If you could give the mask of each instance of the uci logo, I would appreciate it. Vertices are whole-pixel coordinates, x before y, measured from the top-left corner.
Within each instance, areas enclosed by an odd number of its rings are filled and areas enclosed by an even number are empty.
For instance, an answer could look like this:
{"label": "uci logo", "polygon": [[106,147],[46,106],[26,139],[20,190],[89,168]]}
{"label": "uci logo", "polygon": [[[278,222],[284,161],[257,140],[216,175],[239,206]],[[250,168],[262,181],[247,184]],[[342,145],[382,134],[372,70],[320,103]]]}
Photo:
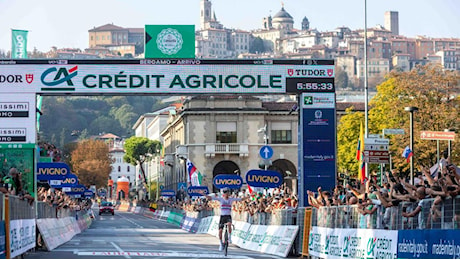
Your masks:
{"label": "uci logo", "polygon": [[[66,82],[68,86],[74,86],[74,85],[71,79],[77,75],[78,71],[77,72],[78,66],[74,67],[69,69],[62,67],[58,69],[55,67],[50,68],[45,71],[41,76],[41,81],[44,85],[49,86],[55,86],[64,82]],[[54,72],[54,78],[51,80],[46,78],[49,76],[51,73],[51,78]]]}

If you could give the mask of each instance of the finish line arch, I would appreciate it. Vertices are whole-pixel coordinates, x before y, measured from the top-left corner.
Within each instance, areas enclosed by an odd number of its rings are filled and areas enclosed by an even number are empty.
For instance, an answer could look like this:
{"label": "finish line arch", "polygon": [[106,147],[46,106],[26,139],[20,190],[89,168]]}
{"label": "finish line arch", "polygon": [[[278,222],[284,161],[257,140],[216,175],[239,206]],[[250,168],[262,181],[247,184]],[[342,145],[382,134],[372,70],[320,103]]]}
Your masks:
{"label": "finish line arch", "polygon": [[[20,60],[0,60],[0,147],[21,147],[27,144],[31,145],[36,143],[36,95],[56,95],[60,96],[73,95],[87,96],[92,95],[188,95],[211,94],[247,94],[256,95],[295,94],[299,95],[300,118],[299,169],[299,191],[303,191],[320,182],[326,189],[335,185],[336,171],[335,89],[334,82],[335,71],[333,60],[211,60],[185,59],[139,59],[117,60]],[[300,206],[305,205],[306,197],[299,194]],[[321,140],[328,140],[329,145],[326,151]],[[326,168],[317,162],[330,162]]]}

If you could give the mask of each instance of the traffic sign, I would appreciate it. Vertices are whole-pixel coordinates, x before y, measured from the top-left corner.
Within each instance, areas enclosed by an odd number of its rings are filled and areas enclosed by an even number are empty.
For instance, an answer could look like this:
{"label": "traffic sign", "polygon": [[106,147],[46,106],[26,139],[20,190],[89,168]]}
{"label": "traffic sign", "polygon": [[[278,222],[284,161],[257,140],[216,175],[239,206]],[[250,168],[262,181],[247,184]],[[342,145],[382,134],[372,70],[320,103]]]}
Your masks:
{"label": "traffic sign", "polygon": [[455,140],[456,135],[455,132],[451,132],[433,131],[421,131],[420,138],[426,140],[451,140],[451,141]]}
{"label": "traffic sign", "polygon": [[389,152],[387,151],[364,151],[364,160],[366,163],[373,164],[381,164],[381,163],[385,164],[389,164],[390,158]]}
{"label": "traffic sign", "polygon": [[365,138],[364,142],[365,146],[367,144],[374,144],[379,145],[381,144],[386,145],[384,144],[388,145],[389,143],[389,139],[381,138]]}
{"label": "traffic sign", "polygon": [[383,135],[388,134],[388,135],[392,135],[401,134],[401,135],[405,134],[405,133],[404,129],[383,129]]}
{"label": "traffic sign", "polygon": [[365,150],[383,151],[388,151],[389,149],[389,145],[381,144],[365,144],[364,149]]}
{"label": "traffic sign", "polygon": [[261,157],[261,158],[266,159],[270,159],[273,155],[274,152],[272,147],[267,145],[261,147],[259,153]]}

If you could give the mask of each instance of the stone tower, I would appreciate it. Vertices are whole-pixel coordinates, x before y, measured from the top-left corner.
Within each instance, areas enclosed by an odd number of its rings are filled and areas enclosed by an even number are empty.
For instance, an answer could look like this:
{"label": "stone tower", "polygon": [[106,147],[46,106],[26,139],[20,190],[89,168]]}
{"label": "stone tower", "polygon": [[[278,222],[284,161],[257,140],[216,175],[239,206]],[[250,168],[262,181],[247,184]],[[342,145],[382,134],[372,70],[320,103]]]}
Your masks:
{"label": "stone tower", "polygon": [[301,27],[302,29],[302,31],[308,31],[309,29],[309,20],[306,18],[308,17],[304,17],[302,21]]}
{"label": "stone tower", "polygon": [[201,0],[200,7],[201,11],[200,18],[201,30],[208,29],[206,28],[208,23],[208,22],[212,20],[212,3],[208,0]]}

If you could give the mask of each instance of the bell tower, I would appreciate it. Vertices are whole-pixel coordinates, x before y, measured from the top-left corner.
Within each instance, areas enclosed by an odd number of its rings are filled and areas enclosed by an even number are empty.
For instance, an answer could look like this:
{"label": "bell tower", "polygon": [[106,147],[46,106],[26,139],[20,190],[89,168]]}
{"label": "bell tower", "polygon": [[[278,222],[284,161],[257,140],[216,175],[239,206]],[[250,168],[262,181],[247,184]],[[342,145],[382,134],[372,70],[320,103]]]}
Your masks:
{"label": "bell tower", "polygon": [[211,22],[212,12],[211,14],[212,3],[208,0],[201,0],[200,5],[201,12],[200,17],[201,30],[209,29],[207,28],[207,24],[210,20]]}

